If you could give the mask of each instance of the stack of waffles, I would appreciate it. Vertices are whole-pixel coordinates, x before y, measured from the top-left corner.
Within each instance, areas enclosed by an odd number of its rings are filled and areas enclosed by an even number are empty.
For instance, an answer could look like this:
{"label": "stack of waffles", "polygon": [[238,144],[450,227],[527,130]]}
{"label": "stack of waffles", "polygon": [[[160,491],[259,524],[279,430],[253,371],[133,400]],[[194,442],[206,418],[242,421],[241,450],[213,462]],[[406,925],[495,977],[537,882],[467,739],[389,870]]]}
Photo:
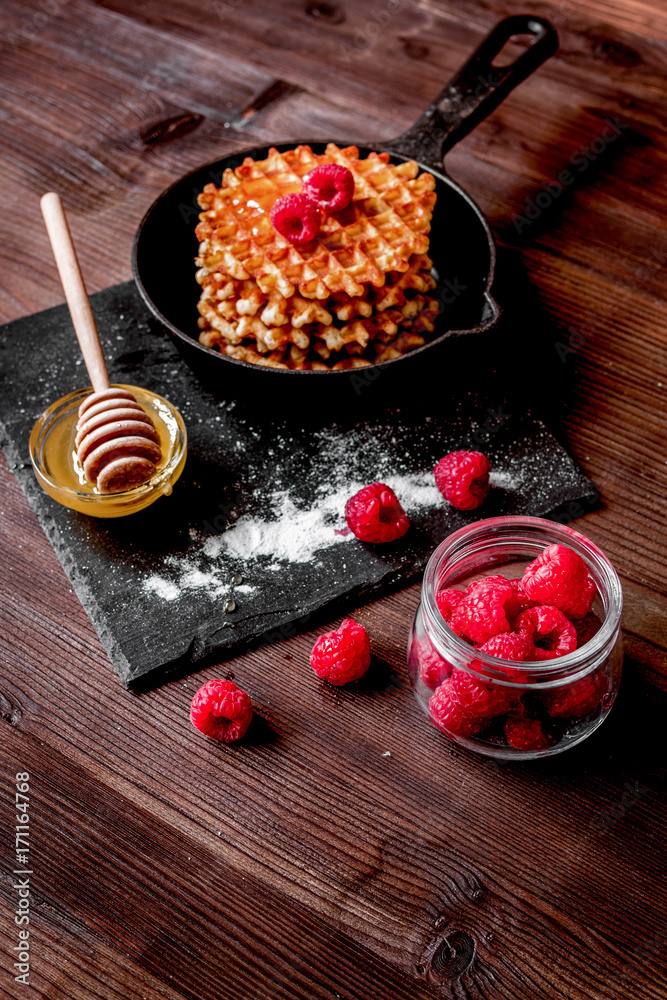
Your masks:
{"label": "stack of waffles", "polygon": [[[247,157],[239,168],[225,170],[220,188],[208,183],[197,199],[202,210],[196,232],[200,245],[196,278],[202,290],[198,306],[200,342],[238,360],[289,369],[335,369],[356,368],[395,358],[425,343],[424,334],[432,333],[438,312],[438,301],[429,294],[435,287],[428,250],[431,219],[436,198],[434,176],[420,171],[414,161],[391,165],[388,154],[372,153],[360,160],[358,148],[328,145],[324,154],[315,154],[307,144],[282,153],[272,148],[263,162]],[[278,197],[302,191],[302,178],[317,166],[334,163],[350,169],[355,180],[352,204],[340,212],[323,215],[318,237],[304,247],[295,247],[274,229],[268,214]]]}

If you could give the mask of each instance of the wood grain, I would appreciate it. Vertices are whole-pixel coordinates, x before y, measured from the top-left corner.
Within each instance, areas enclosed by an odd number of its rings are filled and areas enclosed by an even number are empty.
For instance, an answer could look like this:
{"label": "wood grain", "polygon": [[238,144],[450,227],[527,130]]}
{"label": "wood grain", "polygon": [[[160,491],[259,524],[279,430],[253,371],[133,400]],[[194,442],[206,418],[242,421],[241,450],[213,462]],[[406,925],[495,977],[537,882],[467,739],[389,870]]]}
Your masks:
{"label": "wood grain", "polygon": [[[172,876],[165,849],[175,834],[209,878],[224,865],[238,881],[257,880],[280,899],[280,912],[296,914],[297,925],[285,934],[298,937],[303,907],[336,928],[343,924],[370,955],[416,977],[445,932],[468,933],[476,943],[475,967],[464,978],[474,996],[562,995],[587,997],[582,985],[621,975],[634,956],[615,900],[625,898],[641,941],[649,941],[661,913],[662,890],[655,880],[652,907],[640,896],[632,907],[632,887],[654,877],[653,858],[665,835],[665,810],[656,809],[664,768],[659,760],[659,715],[665,707],[633,685],[604,729],[582,750],[537,769],[501,767],[443,747],[421,717],[407,687],[404,663],[406,597],[414,609],[419,588],[383,600],[357,613],[374,637],[375,665],[368,683],[358,692],[332,691],[316,679],[307,665],[309,638],[299,637],[224,665],[251,693],[259,715],[247,746],[223,749],[205,743],[189,726],[185,709],[198,683],[221,672],[219,667],[137,698],[122,691],[104,663],[104,654],[87,621],[69,624],[78,607],[51,552],[47,555],[38,599],[31,599],[32,575],[15,563],[10,572],[31,610],[32,628],[27,635],[20,606],[7,607],[6,651],[1,742],[10,770],[27,767],[33,774],[39,816],[49,816],[45,841],[34,844],[49,877],[36,880],[38,894],[109,941],[110,930],[126,926],[128,890],[114,904],[118,863],[135,872],[139,842],[152,835],[143,852],[157,881]],[[23,563],[28,567],[41,535],[11,478],[3,495],[14,499],[4,522],[25,537]],[[575,964],[531,974],[520,962],[537,961],[533,940],[555,940],[577,949]],[[81,853],[73,861],[78,876],[72,880],[67,862],[73,838],[80,838],[95,858],[98,887],[91,896]],[[627,817],[623,815],[601,837],[598,830],[633,781],[646,791]],[[255,889],[247,898],[236,899],[238,927],[258,924]],[[661,996],[660,961],[643,990],[637,996]],[[228,997],[247,987],[242,965],[231,974]],[[143,880],[135,891],[145,909],[158,891]],[[113,812],[126,818],[132,805],[138,810],[137,827],[121,827]],[[161,965],[185,962],[163,945]],[[154,965],[135,954],[134,960],[159,978]],[[40,662],[36,677],[26,675],[25,662]],[[60,624],[53,623],[53,604],[64,609]],[[538,829],[522,819],[536,809]],[[97,870],[104,860],[113,886]],[[532,868],[536,850],[540,860],[539,878]],[[589,909],[595,884],[595,919]],[[357,996],[374,996],[366,984]],[[61,635],[66,622],[73,639]],[[481,838],[474,817],[484,822]]]}
{"label": "wood grain", "polygon": [[[448,168],[486,211],[500,244],[498,296],[515,309],[517,362],[571,449],[601,491],[601,503],[575,523],[607,551],[624,578],[626,669],[621,695],[608,723],[583,746],[539,766],[504,766],[473,757],[443,742],[422,716],[409,689],[403,647],[420,592],[416,586],[354,611],[372,635],[374,666],[357,691],[327,689],[307,666],[313,635],[295,636],[139,695],[125,693],[4,460],[0,464],[0,644],[0,748],[4,759],[0,843],[9,844],[14,819],[6,804],[14,770],[28,768],[33,776],[35,848],[33,986],[16,995],[81,1000],[152,997],[299,998],[451,997],[460,1000],[662,1000],[665,995],[667,880],[660,858],[667,830],[662,733],[667,690],[666,370],[664,196],[666,13],[657,0],[584,0],[576,3],[527,3],[522,9],[553,18],[561,35],[561,51],[448,157]],[[39,213],[38,196],[53,187],[64,197],[90,291],[128,277],[131,239],[143,212],[165,186],[189,169],[240,147],[311,135],[379,143],[409,125],[498,18],[517,11],[496,0],[362,0],[354,4],[220,0],[205,7],[190,0],[138,3],[121,0],[7,0],[0,9],[4,204],[0,227],[0,314],[4,320],[52,305],[62,298]],[[230,672],[252,694],[257,716],[243,745],[219,748],[200,738],[187,721],[189,701],[200,682]],[[13,948],[11,868],[2,852],[0,949],[5,960]],[[567,167],[575,180],[525,225],[521,218]],[[620,135],[599,149],[607,118],[619,124]]]}

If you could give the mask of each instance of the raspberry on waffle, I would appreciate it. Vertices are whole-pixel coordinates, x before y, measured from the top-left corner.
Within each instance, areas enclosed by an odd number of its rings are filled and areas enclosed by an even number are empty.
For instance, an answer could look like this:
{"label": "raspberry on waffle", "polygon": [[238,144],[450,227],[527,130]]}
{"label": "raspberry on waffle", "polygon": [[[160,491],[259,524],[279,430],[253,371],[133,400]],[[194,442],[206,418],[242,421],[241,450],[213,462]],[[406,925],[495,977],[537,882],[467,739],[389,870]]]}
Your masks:
{"label": "raspberry on waffle", "polygon": [[[331,142],[323,154],[316,154],[306,145],[282,153],[272,148],[263,162],[247,157],[239,168],[225,170],[220,188],[208,183],[198,199],[202,211],[196,231],[200,244],[196,278],[202,289],[199,305],[200,342],[230,356],[255,361],[254,354],[285,368],[349,367],[348,356],[360,356],[369,364],[395,357],[424,344],[423,333],[433,332],[439,304],[427,294],[435,287],[428,250],[431,219],[436,197],[434,176],[420,170],[414,161],[390,164],[388,154],[373,153],[361,160],[357,147],[340,148]],[[323,212],[319,232],[307,244],[291,244],[271,223],[270,212],[278,198],[302,192],[302,179],[319,165],[334,164],[350,172],[354,182],[353,201],[341,211]],[[383,345],[377,348],[371,343],[377,339]],[[410,338],[400,336],[410,330]]]}

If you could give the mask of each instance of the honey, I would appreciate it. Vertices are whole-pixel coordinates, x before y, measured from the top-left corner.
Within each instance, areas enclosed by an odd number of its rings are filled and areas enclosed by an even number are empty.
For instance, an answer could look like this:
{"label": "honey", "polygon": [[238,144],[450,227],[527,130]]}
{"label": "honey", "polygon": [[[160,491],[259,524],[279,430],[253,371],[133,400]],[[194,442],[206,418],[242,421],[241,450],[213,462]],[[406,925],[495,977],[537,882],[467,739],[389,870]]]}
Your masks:
{"label": "honey", "polygon": [[99,517],[114,517],[123,516],[145,508],[161,496],[170,494],[184,467],[187,451],[187,435],[181,416],[172,404],[162,397],[148,390],[119,383],[116,387],[129,390],[152,418],[159,436],[162,456],[154,474],[148,482],[129,490],[112,494],[101,494],[94,483],[88,482],[78,459],[75,441],[79,406],[92,391],[90,388],[79,390],[57,401],[39,418],[32,431],[30,442],[30,453],[37,480],[45,491],[57,501],[80,512]]}

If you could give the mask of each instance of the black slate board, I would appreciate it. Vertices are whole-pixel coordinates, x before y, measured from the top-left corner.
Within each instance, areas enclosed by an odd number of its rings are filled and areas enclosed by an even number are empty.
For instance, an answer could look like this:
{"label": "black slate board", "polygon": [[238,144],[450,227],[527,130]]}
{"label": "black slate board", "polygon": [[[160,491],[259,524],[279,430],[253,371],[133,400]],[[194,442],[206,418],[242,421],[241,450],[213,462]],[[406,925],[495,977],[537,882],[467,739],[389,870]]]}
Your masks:
{"label": "black slate board", "polygon": [[[88,382],[65,305],[8,324],[0,329],[0,444],[124,684],[157,683],[167,669],[192,665],[217,654],[221,659],[251,641],[285,638],[334,601],[348,604],[416,577],[433,549],[447,533],[480,517],[506,513],[545,515],[576,500],[596,498],[596,490],[543,425],[500,396],[494,400],[465,391],[448,403],[447,414],[436,416],[421,409],[384,411],[373,417],[305,428],[298,419],[280,420],[275,412],[248,414],[235,403],[216,400],[202,388],[127,282],[92,296],[112,380],[145,386],[169,398],[182,412],[190,436],[187,467],[172,496],[127,519],[97,520],[62,507],[40,490],[29,463],[28,438],[34,421],[49,403]],[[345,532],[343,508],[348,489],[379,479],[394,484],[413,525],[405,538],[389,546],[367,547]],[[457,447],[483,447],[495,471],[495,483],[482,510],[465,514],[448,506],[434,490],[431,469],[438,458]],[[261,553],[291,542],[299,549],[316,538],[327,542],[306,561],[288,561]],[[229,598],[238,605],[233,613],[223,611]],[[244,577],[241,586],[231,584],[234,573]],[[242,555],[254,543],[254,555]]]}

